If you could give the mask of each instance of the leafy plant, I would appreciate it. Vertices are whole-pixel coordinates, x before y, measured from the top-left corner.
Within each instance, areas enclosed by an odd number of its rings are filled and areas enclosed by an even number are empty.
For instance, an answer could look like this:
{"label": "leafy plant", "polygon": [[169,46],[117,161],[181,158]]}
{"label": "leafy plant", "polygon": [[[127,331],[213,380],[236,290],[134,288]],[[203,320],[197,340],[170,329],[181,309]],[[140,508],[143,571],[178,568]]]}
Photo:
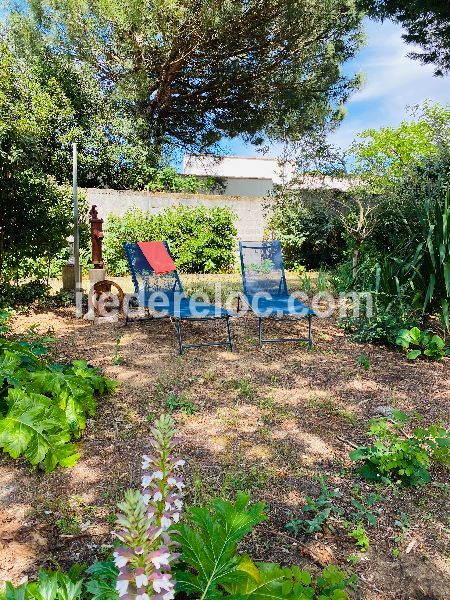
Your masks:
{"label": "leafy plant", "polygon": [[46,349],[44,342],[47,338],[34,337],[30,341],[21,341],[0,337],[0,447],[13,458],[25,457],[32,465],[39,465],[48,472],[52,470],[58,465],[69,467],[75,464],[79,456],[71,440],[79,436],[86,425],[86,417],[94,415],[96,406],[95,395],[107,393],[115,388],[115,383],[102,376],[84,361],[74,361],[71,365],[53,364],[45,359]]}
{"label": "leafy plant", "polygon": [[369,538],[367,532],[362,523],[358,523],[357,527],[352,530],[348,535],[354,539],[357,547],[364,552],[368,550],[370,543]]}
{"label": "leafy plant", "polygon": [[433,462],[438,462],[450,468],[450,431],[438,425],[432,425],[426,428],[415,428],[411,434],[406,433],[403,428],[411,419],[405,414],[395,410],[392,418],[382,418],[372,420],[368,434],[375,438],[375,443],[371,446],[359,448],[350,452],[351,460],[364,462],[359,468],[359,472],[368,480],[377,481],[385,478],[389,479],[396,478],[406,485],[418,485],[427,483],[431,480],[429,468]]}
{"label": "leafy plant", "polygon": [[342,509],[334,504],[334,500],[342,497],[342,493],[335,489],[328,489],[326,482],[326,478],[320,478],[321,490],[320,496],[315,500],[307,495],[306,499],[306,503],[302,508],[302,513],[313,513],[313,519],[302,518],[304,519],[294,518],[286,524],[286,528],[293,533],[297,534],[301,531],[308,533],[312,533],[321,531],[323,526],[331,516],[339,516],[343,514]]}
{"label": "leafy plant", "polygon": [[450,347],[447,346],[445,341],[439,335],[434,335],[428,331],[421,331],[419,328],[415,327],[409,330],[405,329],[400,330],[396,342],[397,345],[401,346],[404,350],[408,350],[407,355],[407,359],[414,360],[420,356],[424,356],[438,360],[446,356],[450,356]]}
{"label": "leafy plant", "polygon": [[403,327],[412,327],[416,325],[419,320],[414,314],[412,310],[400,305],[396,302],[392,302],[387,307],[379,303],[376,305],[374,314],[370,318],[363,315],[356,317],[351,316],[340,319],[339,324],[346,332],[350,334],[353,340],[362,343],[378,343],[391,345],[395,344],[398,334],[399,329]]}
{"label": "leafy plant", "polygon": [[359,355],[357,359],[357,364],[367,370],[370,368],[370,362],[367,356],[363,355]]}
{"label": "leafy plant", "polygon": [[177,525],[178,534],[177,538],[181,545],[181,569],[175,572],[177,583],[176,590],[203,600],[225,597],[236,600],[273,598],[302,599],[322,599],[331,598],[344,600],[348,597],[345,591],[347,587],[355,582],[355,578],[347,576],[343,571],[332,565],[325,569],[315,582],[309,573],[296,567],[284,568],[272,563],[253,563],[247,555],[238,553],[237,544],[259,523],[266,519],[262,502],[250,506],[248,494],[239,493],[234,503],[223,500],[216,500],[204,508],[192,508],[188,511],[186,523]]}
{"label": "leafy plant", "polygon": [[178,396],[172,393],[167,396],[165,403],[165,407],[167,411],[171,413],[177,411],[179,411],[187,415],[192,415],[197,412],[197,408],[194,403],[185,396]]}
{"label": "leafy plant", "polygon": [[86,571],[86,573],[89,577],[85,584],[85,589],[89,596],[91,596],[93,600],[118,600],[118,593],[116,589],[116,583],[119,572],[113,561],[103,561],[92,564]]}
{"label": "leafy plant", "polygon": [[356,510],[351,516],[358,522],[362,520],[366,520],[369,525],[375,526],[377,522],[377,517],[375,513],[371,510],[381,498],[378,494],[374,493],[370,493],[365,503],[361,499],[361,501],[356,498],[352,497],[351,502],[352,507],[356,509]]}
{"label": "leafy plant", "polygon": [[24,583],[20,586],[14,587],[10,582],[6,582],[5,596],[0,595],[1,600],[77,600],[81,597],[83,582],[81,575],[84,567],[75,566],[66,574],[59,571],[54,572],[42,570],[39,572],[37,581]]}

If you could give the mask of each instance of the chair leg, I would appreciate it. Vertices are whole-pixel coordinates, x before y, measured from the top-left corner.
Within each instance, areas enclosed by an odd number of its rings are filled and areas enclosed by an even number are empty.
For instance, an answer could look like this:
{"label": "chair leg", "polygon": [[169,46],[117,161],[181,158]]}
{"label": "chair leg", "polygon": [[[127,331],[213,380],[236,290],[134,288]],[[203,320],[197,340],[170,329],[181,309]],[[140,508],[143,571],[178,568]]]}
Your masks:
{"label": "chair leg", "polygon": [[313,345],[312,330],[312,315],[308,315],[308,342],[309,350],[311,350]]}
{"label": "chair leg", "polygon": [[232,352],[234,352],[234,344],[231,327],[229,314],[226,317],[226,321],[228,336],[229,344],[231,353]]}
{"label": "chair leg", "polygon": [[181,327],[181,323],[179,319],[175,319],[175,325],[177,334],[179,350],[179,354],[181,355],[183,354],[182,335]]}
{"label": "chair leg", "polygon": [[258,332],[259,346],[261,347],[263,342],[262,341],[262,318],[260,317],[258,317]]}

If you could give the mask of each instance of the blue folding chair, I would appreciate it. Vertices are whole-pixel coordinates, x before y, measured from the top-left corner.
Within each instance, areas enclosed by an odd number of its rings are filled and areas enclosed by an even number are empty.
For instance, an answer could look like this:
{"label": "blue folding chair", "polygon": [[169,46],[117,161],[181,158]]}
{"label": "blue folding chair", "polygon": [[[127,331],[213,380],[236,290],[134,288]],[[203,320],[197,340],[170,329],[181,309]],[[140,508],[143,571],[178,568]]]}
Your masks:
{"label": "blue folding chair", "polygon": [[[186,296],[176,269],[170,272],[159,274],[155,272],[137,243],[124,242],[123,245],[130,268],[136,295],[139,300],[139,304],[147,309],[161,314],[174,320],[178,340],[179,354],[182,354],[185,349],[212,346],[226,346],[234,352],[234,345],[230,320],[231,312],[211,304],[197,301]],[[196,344],[184,344],[181,325],[182,320],[191,321],[198,321],[219,319],[225,319],[228,337],[228,341]],[[166,241],[163,243],[170,257],[170,249]],[[127,310],[125,325],[129,323],[129,315]],[[148,318],[154,318],[151,314]]]}
{"label": "blue folding chair", "polygon": [[[288,292],[282,255],[281,243],[279,240],[263,242],[240,242],[239,245],[243,287],[243,299],[258,317],[258,329],[259,345],[266,343],[297,341],[307,341],[311,350],[312,344],[312,317],[316,315],[313,310]],[[291,338],[263,339],[262,323],[264,318],[276,321],[290,321],[304,318],[308,318],[308,338]],[[238,298],[238,312],[240,309],[240,298]]]}

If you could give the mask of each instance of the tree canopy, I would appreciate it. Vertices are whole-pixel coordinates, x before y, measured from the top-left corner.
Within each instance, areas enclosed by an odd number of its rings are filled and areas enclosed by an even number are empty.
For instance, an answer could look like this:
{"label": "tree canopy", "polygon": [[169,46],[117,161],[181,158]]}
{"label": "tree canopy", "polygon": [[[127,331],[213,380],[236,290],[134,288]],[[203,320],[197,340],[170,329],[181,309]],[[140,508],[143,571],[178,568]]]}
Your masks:
{"label": "tree canopy", "polygon": [[413,51],[410,55],[426,64],[436,64],[436,74],[441,75],[450,71],[450,3],[445,0],[360,0],[361,7],[367,10],[371,16],[378,18],[391,18],[402,25],[406,30],[404,37],[406,42],[423,47],[421,52]]}
{"label": "tree canopy", "polygon": [[450,148],[450,105],[445,106],[439,103],[433,103],[426,101],[423,105],[410,108],[412,119],[403,121],[398,127],[385,127],[378,129],[369,129],[361,132],[350,149],[349,154],[353,160],[353,171],[362,179],[374,186],[374,192],[383,188],[398,177],[403,176],[406,170],[419,164],[425,159],[434,157],[443,150]]}
{"label": "tree canopy", "polygon": [[210,148],[224,136],[244,135],[252,143],[262,143],[263,139],[293,139],[320,127],[332,127],[342,116],[342,105],[359,82],[358,77],[345,77],[339,67],[355,54],[363,40],[360,31],[361,14],[354,0],[188,0],[158,0],[149,4],[146,0],[32,0],[15,20],[34,32],[34,39],[44,40],[52,56],[65,56],[91,70],[105,97],[112,98],[122,113],[139,121],[138,136],[157,147],[173,142],[179,147],[202,149]]}

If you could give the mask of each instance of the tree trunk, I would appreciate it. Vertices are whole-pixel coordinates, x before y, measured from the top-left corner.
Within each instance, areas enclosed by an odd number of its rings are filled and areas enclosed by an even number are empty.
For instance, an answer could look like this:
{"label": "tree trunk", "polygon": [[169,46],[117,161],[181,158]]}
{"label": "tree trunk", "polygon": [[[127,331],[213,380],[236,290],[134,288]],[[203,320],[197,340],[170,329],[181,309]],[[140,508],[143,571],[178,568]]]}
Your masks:
{"label": "tree trunk", "polygon": [[4,231],[2,227],[0,227],[0,280],[1,282],[2,274],[3,263],[4,249]]}
{"label": "tree trunk", "polygon": [[352,266],[352,275],[354,280],[356,280],[357,276],[358,268],[358,261],[359,257],[360,247],[358,244],[354,249],[353,251]]}

